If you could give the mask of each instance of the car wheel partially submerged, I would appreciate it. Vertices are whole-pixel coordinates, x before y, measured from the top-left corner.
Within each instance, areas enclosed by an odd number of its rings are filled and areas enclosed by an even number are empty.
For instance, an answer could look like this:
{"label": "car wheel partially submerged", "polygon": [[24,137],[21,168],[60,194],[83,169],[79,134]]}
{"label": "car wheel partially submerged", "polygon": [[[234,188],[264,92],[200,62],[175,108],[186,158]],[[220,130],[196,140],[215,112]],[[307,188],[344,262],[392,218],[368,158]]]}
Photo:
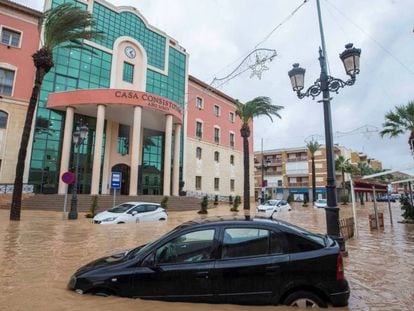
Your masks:
{"label": "car wheel partially submerged", "polygon": [[326,308],[327,306],[326,302],[324,301],[314,293],[306,291],[299,291],[291,294],[284,300],[284,304],[287,305],[294,307],[305,308]]}

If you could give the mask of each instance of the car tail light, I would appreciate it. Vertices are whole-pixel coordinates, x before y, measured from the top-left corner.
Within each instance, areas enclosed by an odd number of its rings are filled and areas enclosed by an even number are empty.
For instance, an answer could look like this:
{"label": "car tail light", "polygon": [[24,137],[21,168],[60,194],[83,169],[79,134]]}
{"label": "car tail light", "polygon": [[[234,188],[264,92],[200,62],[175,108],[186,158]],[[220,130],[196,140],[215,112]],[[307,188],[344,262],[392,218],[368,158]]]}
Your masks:
{"label": "car tail light", "polygon": [[337,260],[336,275],[336,279],[339,280],[344,280],[344,270],[343,259],[341,254],[338,254]]}

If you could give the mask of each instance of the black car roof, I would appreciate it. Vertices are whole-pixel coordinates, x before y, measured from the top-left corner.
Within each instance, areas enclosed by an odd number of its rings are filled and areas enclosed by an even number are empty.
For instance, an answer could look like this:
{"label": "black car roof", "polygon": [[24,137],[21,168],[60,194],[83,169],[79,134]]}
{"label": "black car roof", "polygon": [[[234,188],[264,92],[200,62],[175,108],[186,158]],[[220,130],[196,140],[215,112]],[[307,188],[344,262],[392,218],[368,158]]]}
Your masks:
{"label": "black car roof", "polygon": [[218,223],[233,224],[250,223],[255,222],[256,225],[258,223],[276,225],[274,224],[292,225],[283,221],[274,219],[258,217],[244,216],[235,216],[229,215],[227,216],[212,216],[204,218],[196,219],[186,222],[177,227],[177,229],[181,229],[188,228],[196,226],[210,225]]}

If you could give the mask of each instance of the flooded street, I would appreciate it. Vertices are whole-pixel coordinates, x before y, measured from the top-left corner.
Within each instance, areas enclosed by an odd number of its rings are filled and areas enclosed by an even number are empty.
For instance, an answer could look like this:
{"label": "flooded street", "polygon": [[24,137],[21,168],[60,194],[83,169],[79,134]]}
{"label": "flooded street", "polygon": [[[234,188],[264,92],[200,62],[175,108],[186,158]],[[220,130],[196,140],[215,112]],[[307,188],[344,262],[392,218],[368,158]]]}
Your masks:
{"label": "flooded street", "polygon": [[[192,310],[286,310],[291,308],[269,306],[263,307],[175,303],[113,297],[106,298],[88,295],[79,295],[66,289],[67,282],[76,269],[92,260],[117,251],[132,248],[157,238],[183,222],[200,217],[195,211],[183,212],[169,212],[169,221],[147,223],[103,226],[93,224],[81,214],[77,221],[62,220],[62,214],[57,212],[33,211],[23,210],[21,222],[8,222],[9,210],[0,210],[0,310],[157,310],[181,311]],[[347,241],[349,255],[345,260],[345,275],[350,283],[351,295],[348,308],[340,308],[335,310],[411,310],[414,303],[414,225],[398,223],[401,212],[398,203],[393,206],[394,227],[390,226],[389,215],[385,204],[379,206],[384,212],[385,229],[370,232],[368,226],[368,211],[372,212],[372,207],[358,208],[358,218],[359,238]],[[325,212],[321,209],[295,207],[293,211],[279,213],[279,218],[319,233],[325,232]],[[229,206],[223,206],[209,211],[209,215],[230,215]],[[341,208],[342,217],[351,216],[351,205]]]}

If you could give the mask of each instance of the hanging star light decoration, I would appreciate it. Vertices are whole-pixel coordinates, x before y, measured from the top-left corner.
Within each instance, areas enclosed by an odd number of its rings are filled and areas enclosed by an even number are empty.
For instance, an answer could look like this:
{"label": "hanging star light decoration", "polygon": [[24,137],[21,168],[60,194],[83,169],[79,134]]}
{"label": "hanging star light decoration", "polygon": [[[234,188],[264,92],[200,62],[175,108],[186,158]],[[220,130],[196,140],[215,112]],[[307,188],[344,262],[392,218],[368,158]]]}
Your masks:
{"label": "hanging star light decoration", "polygon": [[260,48],[254,50],[248,54],[238,66],[230,73],[224,77],[220,78],[215,77],[210,85],[216,88],[220,87],[247,71],[251,71],[250,78],[257,76],[260,80],[264,71],[269,70],[269,67],[265,64],[271,62],[277,55],[276,50],[272,49]]}
{"label": "hanging star light decoration", "polygon": [[256,53],[256,61],[252,66],[251,64],[250,68],[252,71],[250,77],[250,78],[254,78],[252,77],[257,76],[259,80],[261,80],[262,74],[265,71],[269,70],[269,67],[266,66],[265,63],[267,60],[268,59],[261,59]]}

